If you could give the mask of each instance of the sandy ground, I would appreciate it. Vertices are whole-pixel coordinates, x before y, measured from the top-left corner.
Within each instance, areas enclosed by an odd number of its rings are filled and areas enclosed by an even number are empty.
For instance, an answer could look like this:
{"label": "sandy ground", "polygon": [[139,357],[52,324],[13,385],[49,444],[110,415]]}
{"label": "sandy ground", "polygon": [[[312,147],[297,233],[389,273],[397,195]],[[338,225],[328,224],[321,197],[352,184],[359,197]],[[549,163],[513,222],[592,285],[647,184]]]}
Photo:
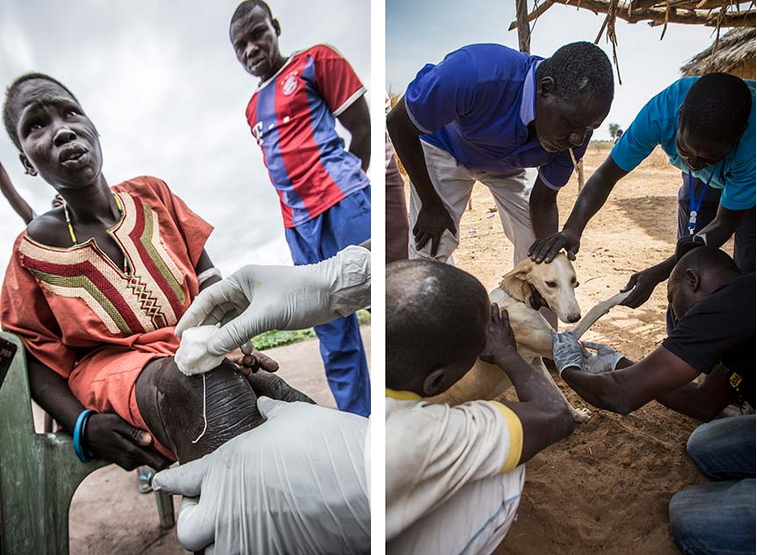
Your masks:
{"label": "sandy ground", "polygon": [[[188,553],[178,543],[175,528],[165,531],[160,529],[154,495],[150,494],[142,495],[137,492],[136,472],[127,472],[113,464],[89,475],[76,491],[72,502],[69,521],[70,537],[70,554],[75,555],[136,555],[175,555]],[[318,403],[324,406],[335,407],[335,403],[327,384],[318,348],[318,341],[314,339],[266,351],[267,354],[279,362],[280,366],[279,374],[291,384],[310,396]],[[361,326],[361,331],[370,361],[371,326]],[[42,426],[42,412],[36,409],[35,415],[40,430]],[[174,504],[177,517],[180,497],[174,496]]]}
{"label": "sandy ground", "polygon": [[[587,555],[603,553],[664,555],[679,553],[668,533],[667,505],[672,494],[689,484],[704,480],[685,453],[685,442],[697,423],[653,402],[631,415],[623,417],[594,409],[591,421],[578,427],[572,436],[541,453],[527,464],[526,483],[517,520],[497,553],[523,555]],[[632,273],[655,264],[674,252],[678,203],[676,197],[682,174],[668,165],[660,154],[619,183],[606,205],[587,227],[575,266],[580,286],[575,292],[583,313],[622,288]],[[512,267],[512,248],[501,232],[499,218],[487,189],[478,184],[473,193],[473,209],[466,212],[461,223],[461,244],[455,255],[457,265],[478,277],[490,291]],[[585,338],[610,344],[634,361],[652,351],[665,336],[666,287],[663,283],[644,306],[634,310],[624,307],[615,308],[588,332]],[[575,176],[558,196],[561,226],[570,212],[579,190]],[[597,168],[609,151],[591,149],[584,162],[587,177]],[[587,406],[582,400],[558,379],[559,385],[574,406]]]}

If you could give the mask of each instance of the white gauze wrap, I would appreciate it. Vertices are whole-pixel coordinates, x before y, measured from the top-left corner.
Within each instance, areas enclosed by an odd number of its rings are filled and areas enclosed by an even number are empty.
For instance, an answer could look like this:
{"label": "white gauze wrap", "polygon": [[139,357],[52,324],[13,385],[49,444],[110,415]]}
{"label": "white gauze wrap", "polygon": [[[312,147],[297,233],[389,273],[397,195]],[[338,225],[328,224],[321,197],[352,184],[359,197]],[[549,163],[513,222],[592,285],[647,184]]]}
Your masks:
{"label": "white gauze wrap", "polygon": [[213,356],[208,353],[207,342],[217,327],[212,325],[207,325],[190,328],[183,332],[179,348],[175,354],[174,359],[180,371],[186,375],[194,375],[206,373],[219,365],[225,357],[223,356]]}

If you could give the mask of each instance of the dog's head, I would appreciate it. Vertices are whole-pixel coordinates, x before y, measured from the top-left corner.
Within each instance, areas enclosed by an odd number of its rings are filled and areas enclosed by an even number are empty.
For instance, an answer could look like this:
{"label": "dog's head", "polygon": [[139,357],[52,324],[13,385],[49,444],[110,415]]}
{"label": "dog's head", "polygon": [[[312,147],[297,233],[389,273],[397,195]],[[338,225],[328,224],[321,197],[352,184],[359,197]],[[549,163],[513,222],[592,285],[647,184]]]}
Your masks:
{"label": "dog's head", "polygon": [[562,251],[555,257],[551,263],[535,263],[528,258],[519,263],[512,271],[505,275],[500,285],[513,296],[531,305],[534,295],[532,288],[536,290],[546,303],[557,315],[560,320],[566,323],[574,323],[581,319],[581,312],[575,297],[574,290],[578,285],[575,270],[571,262]]}

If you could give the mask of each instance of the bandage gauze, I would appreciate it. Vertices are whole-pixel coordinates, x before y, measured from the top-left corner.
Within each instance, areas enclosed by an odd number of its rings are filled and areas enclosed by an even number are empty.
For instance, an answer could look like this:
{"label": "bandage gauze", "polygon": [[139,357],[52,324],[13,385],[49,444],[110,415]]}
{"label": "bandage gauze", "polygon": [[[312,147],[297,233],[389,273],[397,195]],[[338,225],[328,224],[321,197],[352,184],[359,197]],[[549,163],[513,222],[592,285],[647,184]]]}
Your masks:
{"label": "bandage gauze", "polygon": [[223,356],[214,356],[209,354],[207,344],[209,338],[218,327],[210,325],[190,328],[183,332],[180,345],[175,355],[174,359],[180,371],[186,375],[194,375],[206,373],[219,365],[225,357]]}

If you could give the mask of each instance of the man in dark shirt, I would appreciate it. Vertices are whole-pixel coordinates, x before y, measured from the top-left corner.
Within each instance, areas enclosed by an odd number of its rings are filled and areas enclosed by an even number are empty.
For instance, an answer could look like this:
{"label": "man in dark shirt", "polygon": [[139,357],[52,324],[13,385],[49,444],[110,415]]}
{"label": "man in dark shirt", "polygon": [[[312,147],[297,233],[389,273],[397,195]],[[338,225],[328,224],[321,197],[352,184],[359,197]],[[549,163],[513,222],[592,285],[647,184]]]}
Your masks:
{"label": "man in dark shirt", "polygon": [[[591,361],[571,332],[553,335],[555,362],[562,378],[584,399],[599,408],[626,415],[654,399],[672,409],[705,422],[695,430],[688,441],[687,450],[698,467],[715,482],[688,487],[675,495],[670,502],[670,523],[675,540],[684,553],[753,553],[755,542],[755,416],[751,414],[710,421],[732,402],[740,401],[755,405],[755,274],[741,275],[733,259],[715,247],[700,247],[689,252],[676,264],[668,283],[668,297],[678,323],[661,345],[635,365],[608,347],[601,345]],[[701,372],[707,375],[700,383],[693,382]]]}

